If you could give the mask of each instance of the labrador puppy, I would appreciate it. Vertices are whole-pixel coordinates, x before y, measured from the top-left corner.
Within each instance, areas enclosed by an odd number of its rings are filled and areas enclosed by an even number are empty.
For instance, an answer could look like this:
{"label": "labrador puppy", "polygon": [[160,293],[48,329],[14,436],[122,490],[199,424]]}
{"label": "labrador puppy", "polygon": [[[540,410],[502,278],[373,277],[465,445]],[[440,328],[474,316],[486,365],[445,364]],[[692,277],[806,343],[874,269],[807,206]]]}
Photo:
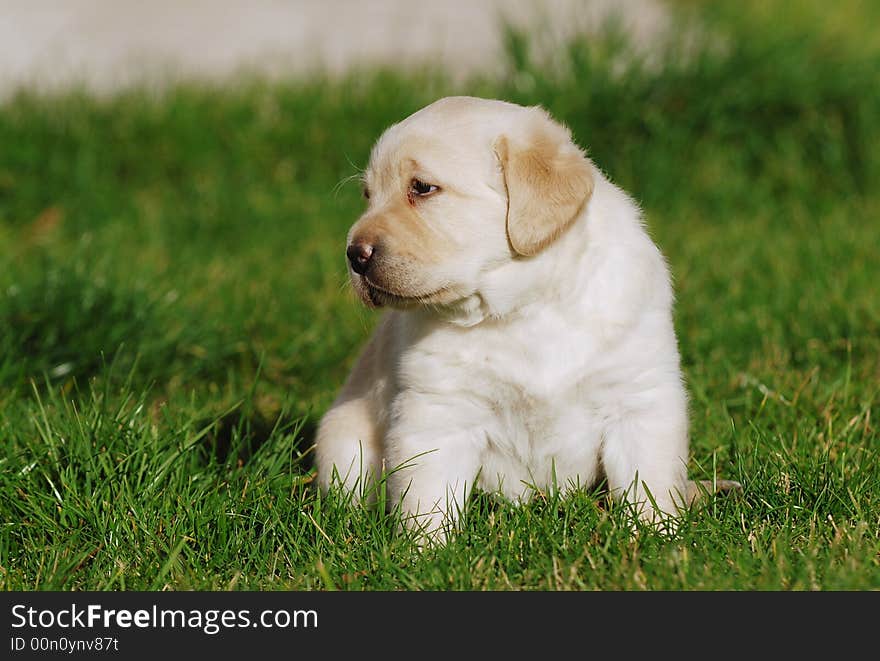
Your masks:
{"label": "labrador puppy", "polygon": [[318,429],[316,445],[317,481],[325,489],[335,485],[366,496],[384,475],[390,502],[401,504],[407,522],[433,539],[443,539],[475,486],[516,500],[528,497],[537,488],[588,488],[604,476],[614,497],[625,499],[642,518],[652,521],[677,513],[703,490],[687,480],[688,434],[687,402],[672,319],[673,293],[665,260],[646,232],[638,207],[628,195],[609,181],[572,140],[570,132],[540,108],[469,97],[450,97],[437,101],[388,129],[375,144],[364,178],[367,209],[349,231],[346,254],[352,287],[367,306],[389,308]]}

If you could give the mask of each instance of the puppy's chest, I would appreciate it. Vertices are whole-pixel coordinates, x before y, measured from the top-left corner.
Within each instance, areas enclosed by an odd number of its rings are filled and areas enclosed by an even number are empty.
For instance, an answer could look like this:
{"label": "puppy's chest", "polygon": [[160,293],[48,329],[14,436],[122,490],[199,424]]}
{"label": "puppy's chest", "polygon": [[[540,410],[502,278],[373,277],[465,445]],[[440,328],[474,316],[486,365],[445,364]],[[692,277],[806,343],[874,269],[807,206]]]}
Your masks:
{"label": "puppy's chest", "polygon": [[568,406],[582,396],[599,361],[593,338],[580,327],[552,316],[537,323],[501,328],[473,329],[449,335],[441,334],[428,339],[414,352],[422,358],[411,365],[419,372],[411,376],[431,391],[455,394],[480,402],[500,412],[511,411],[529,412],[537,416],[552,415],[553,410]]}

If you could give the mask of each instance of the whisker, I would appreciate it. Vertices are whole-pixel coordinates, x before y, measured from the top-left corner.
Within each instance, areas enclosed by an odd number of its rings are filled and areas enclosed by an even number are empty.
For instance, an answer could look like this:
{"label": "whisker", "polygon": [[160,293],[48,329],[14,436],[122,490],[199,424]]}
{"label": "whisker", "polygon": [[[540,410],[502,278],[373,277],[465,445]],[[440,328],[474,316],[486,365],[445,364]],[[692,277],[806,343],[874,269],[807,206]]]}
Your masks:
{"label": "whisker", "polygon": [[351,159],[347,152],[345,152],[344,155],[346,159],[350,166],[362,175],[364,175],[363,174],[365,170],[366,169],[358,167]]}
{"label": "whisker", "polygon": [[364,173],[359,171],[342,179],[335,185],[333,189],[333,194],[335,198],[343,186],[353,180],[358,180],[363,181]]}
{"label": "whisker", "polygon": [[344,155],[348,163],[355,171],[355,173],[343,178],[333,187],[333,192],[335,198],[342,186],[351,181],[357,179],[363,183],[365,178],[365,169],[357,166],[346,152]]}

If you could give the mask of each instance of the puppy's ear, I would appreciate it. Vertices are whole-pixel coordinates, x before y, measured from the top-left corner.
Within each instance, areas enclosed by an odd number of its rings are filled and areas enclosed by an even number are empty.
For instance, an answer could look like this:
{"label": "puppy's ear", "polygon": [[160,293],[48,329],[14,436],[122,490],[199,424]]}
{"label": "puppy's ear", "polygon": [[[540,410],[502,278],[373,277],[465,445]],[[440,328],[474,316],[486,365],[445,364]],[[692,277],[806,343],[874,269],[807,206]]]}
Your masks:
{"label": "puppy's ear", "polygon": [[541,108],[529,108],[529,116],[522,128],[500,137],[495,144],[495,150],[500,162],[508,194],[507,232],[510,245],[516,253],[526,256],[535,255],[554,240],[572,223],[591,196],[594,184],[591,164],[580,149],[573,143],[569,130],[557,123]]}

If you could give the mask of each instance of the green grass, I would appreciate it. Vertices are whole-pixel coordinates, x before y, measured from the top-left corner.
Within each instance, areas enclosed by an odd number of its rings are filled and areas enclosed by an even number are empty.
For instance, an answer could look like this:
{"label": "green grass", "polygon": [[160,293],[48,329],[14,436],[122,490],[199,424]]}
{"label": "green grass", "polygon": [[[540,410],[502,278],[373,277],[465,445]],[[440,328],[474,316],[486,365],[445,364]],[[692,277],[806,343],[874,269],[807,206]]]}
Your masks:
{"label": "green grass", "polygon": [[[244,81],[223,87],[183,84],[158,97],[136,89],[102,101],[77,92],[47,98],[22,92],[0,108],[0,589],[880,589],[880,440],[877,433],[880,380],[880,48],[870,29],[873,10],[848,2],[831,11],[808,2],[753,4],[748,11],[702,13],[702,39],[687,29],[642,63],[619,36],[574,40],[546,62],[531,55],[535,37],[509,33],[507,75],[453,84],[436,70],[407,74],[366,70],[344,80]],[[742,498],[717,500],[690,514],[672,538],[646,529],[632,536],[624,510],[597,490],[566,498],[540,492],[529,506],[514,507],[484,494],[473,499],[460,532],[446,547],[421,552],[391,514],[364,511],[335,493],[322,497],[310,482],[310,446],[316,421],[331,401],[376,319],[346,291],[342,241],[362,206],[357,185],[338,184],[365,164],[371,143],[387,125],[447,93],[468,93],[544,105],[565,122],[608,175],[642,201],[652,234],[670,260],[677,288],[676,320],[692,404],[692,477],[737,479],[746,486]]]}

